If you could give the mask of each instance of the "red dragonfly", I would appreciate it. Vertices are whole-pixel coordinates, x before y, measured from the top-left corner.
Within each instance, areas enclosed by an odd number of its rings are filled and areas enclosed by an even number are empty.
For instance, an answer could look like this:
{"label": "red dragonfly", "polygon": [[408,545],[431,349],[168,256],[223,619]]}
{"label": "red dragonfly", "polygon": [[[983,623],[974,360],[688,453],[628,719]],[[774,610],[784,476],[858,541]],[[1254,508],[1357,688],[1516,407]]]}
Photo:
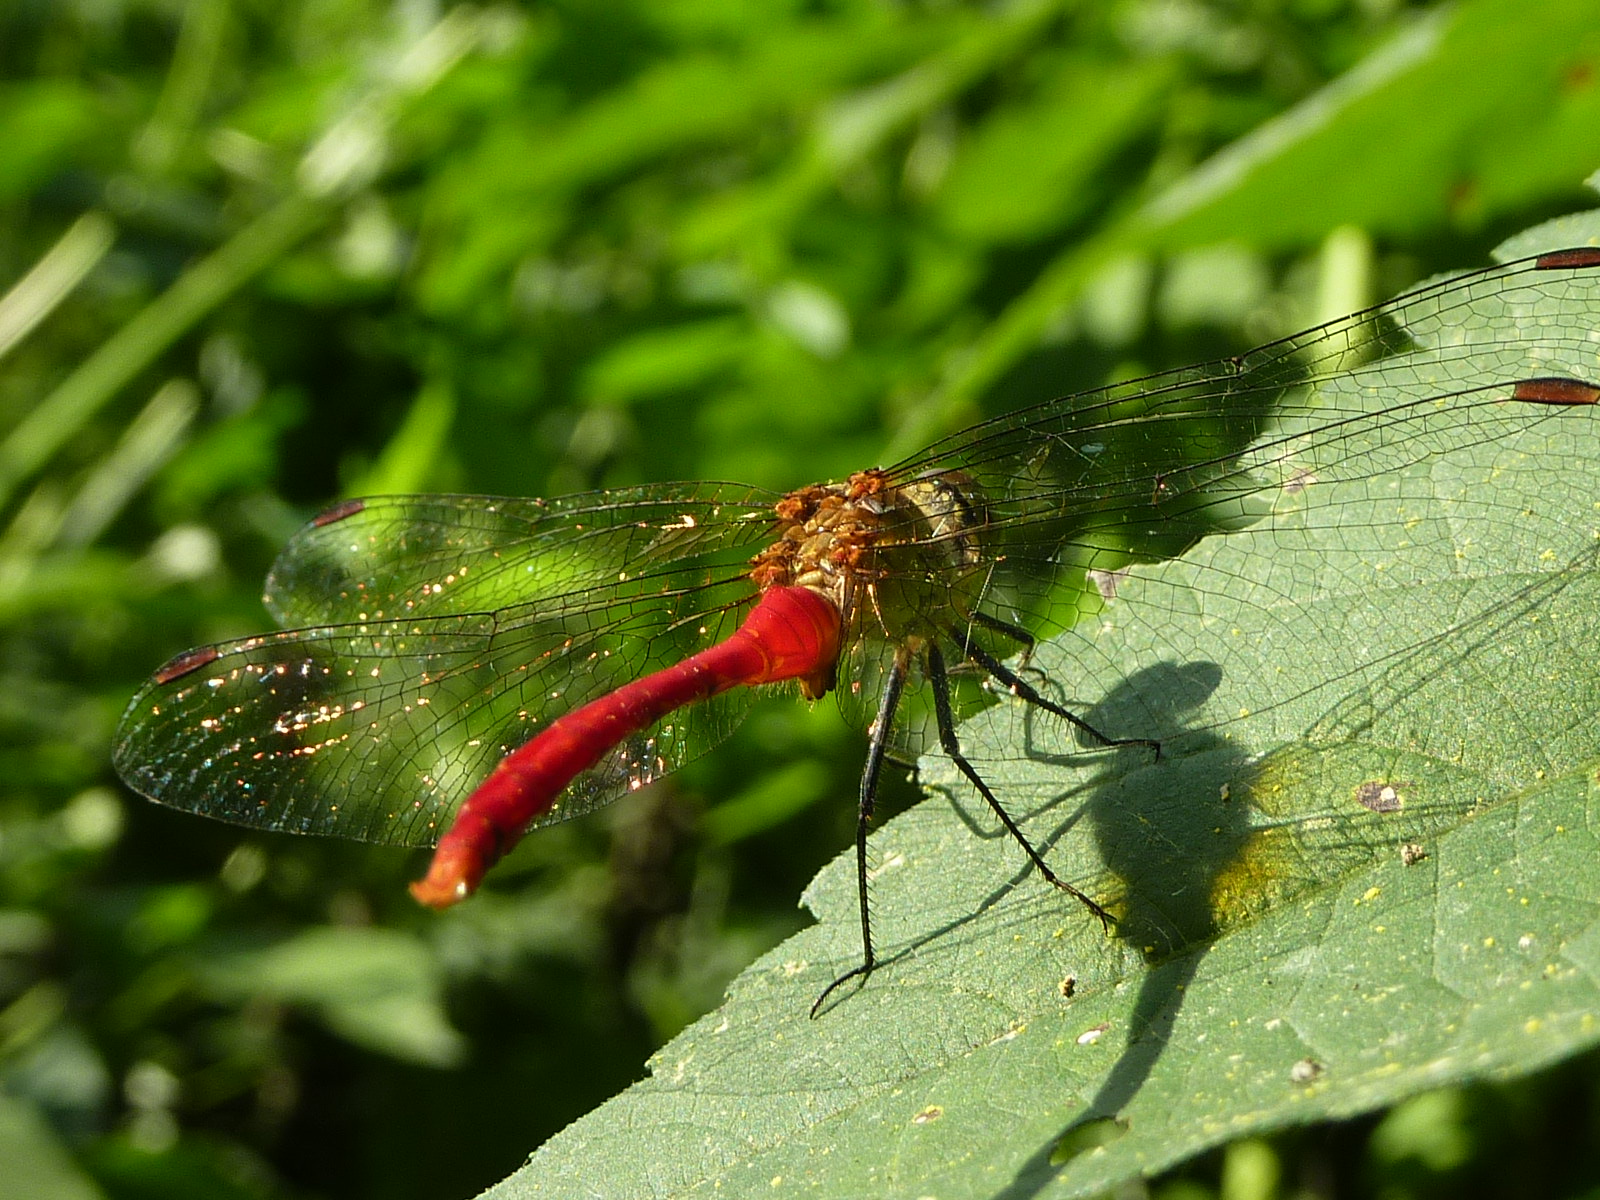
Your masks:
{"label": "red dragonfly", "polygon": [[960,748],[950,672],[982,673],[1019,701],[1064,719],[1104,746],[1160,746],[1137,730],[1102,731],[1048,698],[1007,662],[1092,609],[1094,583],[1131,562],[1175,556],[1206,535],[1246,529],[1273,542],[1276,498],[1390,475],[1600,402],[1600,249],[1561,250],[1430,284],[1389,303],[1231,358],[1047,402],[964,429],[898,464],[778,495],[732,484],[665,484],[547,499],[399,495],[340,503],[314,519],[286,546],[268,578],[264,600],[283,631],[187,651],[160,668],[127,707],[114,758],[127,784],[161,803],[255,828],[437,848],[415,898],[438,909],[470,896],[489,867],[531,829],[588,812],[675,769],[726,737],[752,701],[750,687],[792,680],[813,701],[833,690],[870,731],[856,837],[863,957],[817,999],[874,969],[865,847],[879,776],[910,692],[927,690],[939,745],[997,815],[1041,875],[1110,925],[1107,909],[1049,868]]}

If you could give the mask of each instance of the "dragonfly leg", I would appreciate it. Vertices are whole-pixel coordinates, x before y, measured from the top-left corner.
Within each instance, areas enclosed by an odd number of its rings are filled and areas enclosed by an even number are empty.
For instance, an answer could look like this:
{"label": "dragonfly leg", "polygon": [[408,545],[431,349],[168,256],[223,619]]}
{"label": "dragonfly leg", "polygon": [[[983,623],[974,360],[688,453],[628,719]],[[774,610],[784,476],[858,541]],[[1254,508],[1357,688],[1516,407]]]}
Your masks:
{"label": "dragonfly leg", "polygon": [[1022,664],[1026,667],[1036,646],[1036,638],[1026,629],[976,609],[969,614],[972,621],[1004,636],[1021,646],[1020,656]]}
{"label": "dragonfly leg", "polygon": [[1104,908],[1082,891],[1057,876],[1049,867],[962,752],[955,730],[949,697],[948,679],[942,655],[936,645],[930,643],[926,649],[929,680],[932,688],[938,734],[943,751],[981,795],[1047,882],[1081,902],[1096,916],[1107,931],[1113,926],[1113,918]]}
{"label": "dragonfly leg", "polygon": [[1135,745],[1151,748],[1159,762],[1161,754],[1160,740],[1149,738],[1116,738],[1104,733],[1082,718],[1046,698],[1018,675],[957,629],[950,629],[950,634],[957,642],[966,657],[980,666],[1014,695],[1025,702],[1049,712],[1095,738],[1105,746],[1114,747]]}
{"label": "dragonfly leg", "polygon": [[879,708],[870,732],[869,748],[860,787],[856,836],[857,878],[863,955],[861,963],[837,978],[823,990],[811,1007],[810,1014],[814,1019],[826,999],[843,984],[852,979],[864,979],[876,965],[871,935],[867,856],[867,838],[873,815],[878,784],[896,709],[902,693],[909,665],[909,651],[902,646],[897,652],[884,682]]}

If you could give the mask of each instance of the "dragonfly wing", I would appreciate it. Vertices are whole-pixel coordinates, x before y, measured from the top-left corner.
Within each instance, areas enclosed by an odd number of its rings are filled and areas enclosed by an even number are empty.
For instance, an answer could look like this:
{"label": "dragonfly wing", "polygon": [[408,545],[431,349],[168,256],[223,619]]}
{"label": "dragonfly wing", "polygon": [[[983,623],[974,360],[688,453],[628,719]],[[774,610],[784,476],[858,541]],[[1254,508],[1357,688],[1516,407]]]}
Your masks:
{"label": "dragonfly wing", "polygon": [[[387,617],[267,635],[189,652],[158,672],[131,701],[119,732],[114,764],[130,785],[158,802],[256,828],[333,835],[389,844],[432,845],[462,802],[503,756],[553,720],[617,688],[723,639],[737,627],[754,596],[743,567],[725,568],[713,554],[546,602],[528,602],[488,613]],[[546,822],[588,811],[703,753],[733,729],[748,702],[744,688],[671,716],[615,748],[569,787]]]}
{"label": "dragonfly wing", "polygon": [[[1600,312],[1600,268],[1591,256],[1564,267],[1534,258],[1431,284],[1389,303],[1230,359],[1134,381],[1014,413],[957,434],[891,470],[896,482],[952,470],[977,483],[985,525],[983,559],[972,566],[970,594],[982,596],[983,611],[1045,634],[1070,626],[1116,588],[1116,573],[1131,563],[1174,557],[1208,534],[1233,531],[1270,539],[1272,552],[1288,560],[1308,488],[1364,480],[1362,488],[1341,489],[1339,514],[1320,507],[1317,520],[1404,525],[1410,518],[1392,493],[1391,480],[1416,463],[1448,462],[1461,449],[1509,438],[1563,417],[1564,403],[1593,402],[1600,379],[1595,313]],[[1436,545],[1427,553],[1434,569],[1453,567]],[[1497,503],[1490,488],[1477,502],[1487,510]]]}
{"label": "dragonfly wing", "polygon": [[565,598],[692,561],[708,570],[739,566],[771,535],[773,495],[742,485],[680,483],[545,499],[450,495],[388,496],[343,502],[306,524],[280,553],[267,581],[265,602],[279,624],[288,628],[387,618],[493,612],[510,606],[563,604]]}

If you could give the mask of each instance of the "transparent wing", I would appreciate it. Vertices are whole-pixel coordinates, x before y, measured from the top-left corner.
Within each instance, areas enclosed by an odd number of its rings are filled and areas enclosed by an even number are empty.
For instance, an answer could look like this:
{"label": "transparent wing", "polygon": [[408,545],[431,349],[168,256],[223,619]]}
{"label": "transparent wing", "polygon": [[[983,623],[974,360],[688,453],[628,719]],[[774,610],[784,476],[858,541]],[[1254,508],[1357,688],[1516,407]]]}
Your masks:
{"label": "transparent wing", "polygon": [[769,528],[773,495],[741,484],[668,484],[543,499],[458,495],[382,496],[338,504],[303,527],[281,552],[267,579],[265,602],[280,626],[295,627],[412,616],[484,613],[522,606],[543,606],[549,616],[569,602],[580,608],[603,605],[605,588],[691,561],[709,570],[739,565]]}
{"label": "transparent wing", "polygon": [[[1043,635],[1071,626],[1084,611],[1094,611],[1127,564],[1176,556],[1205,535],[1226,531],[1252,540],[1280,562],[1286,595],[1311,579],[1296,564],[1297,528],[1307,517],[1328,524],[1389,525],[1395,556],[1419,571],[1457,570],[1458,528],[1417,526],[1395,483],[1403,469],[1434,462],[1446,473],[1456,453],[1573,417],[1568,405],[1594,403],[1600,386],[1600,251],[1542,256],[1435,282],[1397,300],[1230,359],[1142,379],[1013,413],[958,433],[892,469],[890,478],[899,485],[929,474],[955,472],[976,483],[983,555],[966,570],[965,595],[981,596],[982,611]],[[1514,521],[1490,486],[1455,510],[1463,520]],[[1316,494],[1352,482],[1338,490],[1336,505],[1318,504]]]}
{"label": "transparent wing", "polygon": [[[744,503],[752,493],[703,487],[542,502],[459,497],[396,497],[333,509],[291,541],[274,570],[268,592],[279,614],[338,623],[251,638],[188,652],[159,671],[132,700],[120,729],[114,764],[131,786],[164,804],[245,825],[406,845],[431,845],[459,805],[501,757],[556,717],[729,635],[754,599],[744,560],[771,536],[771,514]],[[683,711],[622,744],[572,785],[544,823],[586,812],[701,754],[729,733],[750,701],[744,688]]]}

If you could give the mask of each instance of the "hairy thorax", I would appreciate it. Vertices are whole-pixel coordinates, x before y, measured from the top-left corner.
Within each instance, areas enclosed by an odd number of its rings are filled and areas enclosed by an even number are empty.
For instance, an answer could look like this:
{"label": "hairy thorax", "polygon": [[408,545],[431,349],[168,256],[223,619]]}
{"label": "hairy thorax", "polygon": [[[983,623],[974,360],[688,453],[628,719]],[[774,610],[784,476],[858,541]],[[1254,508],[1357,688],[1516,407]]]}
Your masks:
{"label": "hairy thorax", "polygon": [[857,472],[841,483],[813,484],[788,493],[775,504],[779,537],[752,559],[751,577],[761,590],[779,586],[806,586],[834,603],[849,623],[859,614],[889,640],[914,641],[935,636],[939,628],[961,622],[978,600],[987,571],[983,540],[987,522],[986,503],[972,479],[957,471],[934,472],[897,485],[880,469]]}

